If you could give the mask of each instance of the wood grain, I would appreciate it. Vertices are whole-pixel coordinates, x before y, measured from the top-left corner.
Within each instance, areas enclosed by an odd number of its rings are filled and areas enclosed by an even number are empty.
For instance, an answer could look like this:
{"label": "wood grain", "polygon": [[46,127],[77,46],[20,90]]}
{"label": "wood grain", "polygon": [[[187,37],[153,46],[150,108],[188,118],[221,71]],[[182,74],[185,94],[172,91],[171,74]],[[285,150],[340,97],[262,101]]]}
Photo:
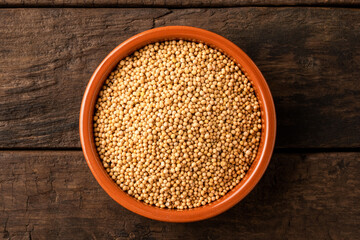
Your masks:
{"label": "wood grain", "polygon": [[78,117],[82,95],[90,76],[100,62],[113,48],[132,35],[151,28],[168,25],[189,25],[210,30],[222,35],[235,43],[245,51],[260,68],[269,84],[275,100],[278,122],[277,148],[360,148],[359,124],[360,120],[360,56],[360,10],[340,8],[294,8],[288,7],[280,8],[237,8],[205,9],[116,9],[0,9],[0,137],[0,148],[79,148],[78,125]]}
{"label": "wood grain", "polygon": [[80,151],[64,152],[54,151],[14,151],[0,152],[1,165],[0,172],[0,233],[4,239],[359,239],[360,233],[360,153],[349,153],[275,154],[267,171],[257,186],[244,200],[228,211],[214,218],[196,223],[180,224],[165,223],[151,220],[139,216],[123,208],[112,200],[99,186],[91,174]]}
{"label": "wood grain", "polygon": [[271,6],[288,5],[292,6],[296,5],[339,6],[356,6],[360,4],[360,0],[130,0],[93,0],[91,1],[77,0],[5,0],[0,0],[0,6],[7,7],[20,7],[33,6],[40,7],[38,6],[61,7],[67,6],[74,7],[135,7],[178,7],[229,7],[258,5],[262,6],[264,5]]}

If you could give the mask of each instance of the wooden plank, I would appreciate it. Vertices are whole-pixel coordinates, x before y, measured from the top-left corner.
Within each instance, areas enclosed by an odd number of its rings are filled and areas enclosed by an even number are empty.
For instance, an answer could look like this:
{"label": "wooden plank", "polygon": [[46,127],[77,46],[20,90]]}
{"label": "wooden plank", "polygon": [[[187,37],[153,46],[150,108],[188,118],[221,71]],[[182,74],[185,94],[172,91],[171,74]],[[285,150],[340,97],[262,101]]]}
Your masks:
{"label": "wooden plank", "polygon": [[0,0],[0,7],[22,7],[33,6],[62,7],[66,6],[73,7],[73,6],[80,7],[153,7],[224,7],[251,6],[269,6],[290,5],[288,6],[303,5],[307,6],[309,5],[332,6],[356,6],[360,4],[360,1],[356,0],[131,0],[133,1],[125,0],[108,0],[110,1],[100,0],[87,1],[81,0],[26,0],[28,1],[20,0]]}
{"label": "wooden plank", "polygon": [[147,219],[130,212],[113,201],[98,185],[91,174],[80,151],[65,152],[57,151],[33,152],[19,151],[0,152],[1,165],[0,172],[0,231],[5,239],[285,239],[360,239],[360,153],[329,153],[293,154],[283,153],[275,154],[264,176],[252,192],[241,202],[225,213],[211,219],[195,223],[181,224],[164,223]]}
{"label": "wooden plank", "polygon": [[360,119],[360,70],[360,9],[326,8],[257,8],[188,9],[53,9],[0,9],[0,137],[0,148],[57,148],[80,148],[78,133],[78,117],[82,95],[91,74],[107,53],[123,41],[136,33],[155,27],[167,25],[189,25],[211,30],[228,38],[248,53],[262,71],[269,84],[275,100],[278,120],[277,148],[343,148],[360,147],[359,123]]}

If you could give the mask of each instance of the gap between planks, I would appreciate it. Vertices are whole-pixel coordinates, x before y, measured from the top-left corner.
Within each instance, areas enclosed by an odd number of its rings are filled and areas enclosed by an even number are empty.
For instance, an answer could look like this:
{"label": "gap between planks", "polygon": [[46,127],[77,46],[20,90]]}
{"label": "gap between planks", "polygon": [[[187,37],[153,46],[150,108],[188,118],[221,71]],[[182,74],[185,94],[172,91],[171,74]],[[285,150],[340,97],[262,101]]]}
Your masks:
{"label": "gap between planks", "polygon": [[[275,148],[273,152],[274,154],[279,153],[292,153],[296,154],[307,153],[349,153],[353,152],[355,153],[360,152],[360,148]],[[0,148],[0,152],[7,152],[11,151],[22,152],[26,151],[33,152],[78,152],[83,150],[80,148],[75,148],[77,147],[73,148]]]}
{"label": "gap between planks", "polygon": [[349,4],[334,4],[330,3],[326,4],[311,4],[313,5],[301,4],[296,5],[286,4],[277,5],[273,4],[256,4],[238,5],[220,6],[222,5],[208,6],[176,6],[156,5],[152,6],[146,5],[110,5],[112,4],[106,5],[97,5],[93,6],[85,5],[16,5],[18,4],[12,5],[2,5],[0,2],[0,9],[7,9],[11,8],[16,9],[22,8],[26,9],[39,8],[53,8],[51,9],[60,8],[80,8],[84,9],[109,8],[111,9],[116,8],[122,9],[120,8],[161,8],[170,10],[183,9],[213,9],[244,8],[339,8],[360,9],[360,0],[359,3]]}

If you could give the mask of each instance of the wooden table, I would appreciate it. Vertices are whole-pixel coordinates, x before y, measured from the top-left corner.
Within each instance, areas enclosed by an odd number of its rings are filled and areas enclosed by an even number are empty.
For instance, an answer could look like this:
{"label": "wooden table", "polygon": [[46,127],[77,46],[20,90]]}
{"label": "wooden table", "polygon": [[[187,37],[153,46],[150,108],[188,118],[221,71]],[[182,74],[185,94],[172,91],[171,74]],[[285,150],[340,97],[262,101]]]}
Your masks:
{"label": "wooden table", "polygon": [[[38,0],[34,1],[2,0],[0,4],[0,214],[0,238],[7,239],[255,239],[360,239],[360,19],[360,1],[350,0],[337,1],[333,0],[240,0],[184,0],[113,0],[107,1],[95,0],[90,3],[79,0]],[[228,211],[216,217],[201,222],[182,224],[166,223],[150,220],[128,211],[116,203],[100,188],[87,167],[80,146],[78,130],[78,120],[81,98],[91,74],[107,53],[130,36],[145,30],[166,25],[188,25],[211,30],[231,40],[246,52],[260,68],[268,82],[275,100],[278,123],[278,133],[275,151],[268,169],[259,184],[245,199]]]}

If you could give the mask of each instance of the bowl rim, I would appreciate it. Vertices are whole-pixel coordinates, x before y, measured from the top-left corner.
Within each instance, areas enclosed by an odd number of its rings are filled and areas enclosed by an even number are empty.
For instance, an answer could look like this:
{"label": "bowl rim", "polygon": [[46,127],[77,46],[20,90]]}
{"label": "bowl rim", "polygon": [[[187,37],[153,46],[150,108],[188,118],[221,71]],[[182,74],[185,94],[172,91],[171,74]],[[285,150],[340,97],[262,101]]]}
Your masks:
{"label": "bowl rim", "polygon": [[[254,63],[240,48],[230,41],[223,37],[215,33],[199,28],[184,26],[167,26],[152,29],[137,34],[123,42],[110,52],[97,68],[93,74],[87,86],[83,97],[80,111],[79,126],[80,138],[81,144],[86,161],[93,175],[99,184],[111,198],[124,207],[133,212],[151,219],[169,222],[190,222],[202,220],[215,216],[227,210],[239,202],[252,190],[262,177],[270,161],[274,147],[276,134],[276,121],[275,108],[271,93],[263,75]],[[240,64],[245,73],[249,78],[254,88],[259,101],[262,114],[263,125],[262,130],[261,141],[256,158],[242,181],[224,196],[213,202],[204,206],[185,210],[163,209],[148,205],[137,200],[121,190],[118,186],[109,176],[104,169],[97,153],[93,137],[93,118],[94,108],[98,95],[100,89],[108,75],[119,62],[122,59],[141,47],[153,42],[168,40],[179,39],[201,42],[217,48],[224,52],[234,60]]]}

